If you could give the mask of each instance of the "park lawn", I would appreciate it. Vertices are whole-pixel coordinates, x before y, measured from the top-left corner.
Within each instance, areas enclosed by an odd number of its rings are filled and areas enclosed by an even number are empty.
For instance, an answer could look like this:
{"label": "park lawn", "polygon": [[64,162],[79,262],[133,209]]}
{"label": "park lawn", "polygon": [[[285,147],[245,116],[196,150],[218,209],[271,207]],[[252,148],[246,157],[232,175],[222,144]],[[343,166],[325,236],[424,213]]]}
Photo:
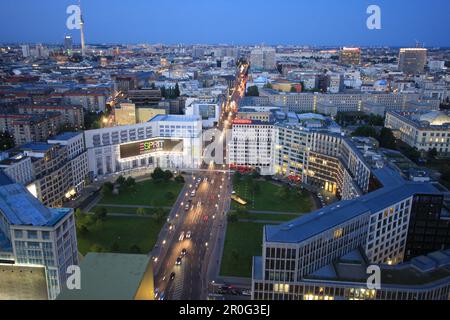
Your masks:
{"label": "park lawn", "polygon": [[287,222],[298,218],[302,216],[303,215],[298,215],[278,214],[260,214],[251,213],[247,214],[240,214],[239,219],[251,220],[258,221],[266,221],[283,222]]}
{"label": "park lawn", "polygon": [[[263,228],[265,224],[246,222],[236,222],[234,223],[228,223],[224,248],[221,265],[220,275],[227,277],[240,277],[251,278],[252,264],[253,256],[261,256],[262,252]],[[233,253],[234,251],[237,256],[236,257]]]}
{"label": "park lawn", "polygon": [[[308,213],[312,211],[313,205],[310,195],[304,196],[297,194],[293,195],[290,199],[283,199],[277,194],[282,187],[268,181],[255,180],[254,183],[258,183],[260,186],[260,193],[253,195],[252,191],[249,189],[244,181],[239,182],[237,185],[234,185],[234,191],[241,197],[248,201],[247,210],[262,211],[284,212],[297,213]],[[233,208],[237,209],[240,205],[234,202],[233,203]]]}
{"label": "park lawn", "polygon": [[89,232],[86,236],[77,235],[78,241],[78,250],[84,255],[90,252],[93,245],[99,246],[107,252],[111,252],[111,246],[116,242],[119,246],[119,253],[129,253],[132,246],[137,245],[143,254],[149,253],[153,248],[156,243],[159,233],[165,222],[157,223],[153,218],[123,217],[107,217],[106,220],[98,224],[95,224],[89,227]]}
{"label": "park lawn", "polygon": [[[156,182],[153,180],[147,180],[147,181],[136,183],[136,192],[124,191],[117,195],[113,195],[105,196],[101,199],[100,204],[137,205],[141,205],[161,207],[168,207],[173,206],[179,194],[183,187],[183,184],[174,181],[164,182]],[[169,191],[175,196],[171,199],[167,199],[166,195]]]}
{"label": "park lawn", "polygon": [[[115,207],[99,205],[94,207],[91,211],[94,212],[98,208],[104,208],[106,209],[108,214],[122,214],[137,215],[137,209],[139,208],[127,207]],[[154,209],[144,208],[146,215],[152,215]],[[168,213],[170,211],[168,210],[164,210]]]}
{"label": "park lawn", "polygon": [[450,161],[447,159],[444,160],[434,160],[428,161],[425,165],[427,168],[435,170],[439,172],[443,175],[440,182],[447,188],[450,188],[450,181],[447,176],[450,176]]}

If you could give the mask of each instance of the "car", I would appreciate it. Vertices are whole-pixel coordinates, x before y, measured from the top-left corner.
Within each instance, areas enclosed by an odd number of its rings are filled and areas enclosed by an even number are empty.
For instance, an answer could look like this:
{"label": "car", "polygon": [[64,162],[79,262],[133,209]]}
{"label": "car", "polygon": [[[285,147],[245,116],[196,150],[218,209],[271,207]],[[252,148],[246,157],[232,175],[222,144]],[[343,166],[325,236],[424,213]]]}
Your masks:
{"label": "car", "polygon": [[185,236],[185,232],[183,231],[180,235],[179,240],[180,242],[184,240]]}
{"label": "car", "polygon": [[196,191],[195,190],[191,192],[191,197],[195,197],[196,193]]}
{"label": "car", "polygon": [[185,209],[185,211],[189,211],[190,207],[190,205],[188,204],[186,204]]}
{"label": "car", "polygon": [[175,272],[172,272],[170,275],[170,280],[174,280],[176,275]]}
{"label": "car", "polygon": [[186,239],[191,239],[192,235],[192,232],[190,231],[189,230],[186,234]]}
{"label": "car", "polygon": [[243,296],[251,296],[251,292],[248,290],[244,290],[242,293]]}
{"label": "car", "polygon": [[183,248],[185,249],[182,249],[181,254],[182,256],[186,256],[187,254],[187,249]]}
{"label": "car", "polygon": [[180,257],[178,257],[176,261],[175,265],[181,265],[182,263],[182,258]]}
{"label": "car", "polygon": [[165,300],[165,292],[162,292],[159,298],[159,300]]}
{"label": "car", "polygon": [[159,294],[159,290],[157,287],[154,292],[154,296],[155,300],[158,300]]}

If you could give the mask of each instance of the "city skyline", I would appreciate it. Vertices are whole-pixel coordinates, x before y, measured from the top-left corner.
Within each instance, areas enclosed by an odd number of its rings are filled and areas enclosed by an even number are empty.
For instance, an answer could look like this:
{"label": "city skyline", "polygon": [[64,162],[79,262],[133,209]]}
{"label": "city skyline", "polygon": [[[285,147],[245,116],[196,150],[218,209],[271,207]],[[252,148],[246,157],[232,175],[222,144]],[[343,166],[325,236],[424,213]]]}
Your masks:
{"label": "city skyline", "polygon": [[[188,6],[176,1],[158,3],[154,1],[134,1],[132,6],[101,0],[93,2],[82,2],[87,44],[120,43],[128,44],[145,43],[186,44],[275,45],[348,46],[414,46],[417,41],[428,47],[445,47],[450,45],[446,36],[450,30],[445,14],[450,8],[450,2],[439,0],[433,0],[434,6],[418,1],[397,1],[393,3],[383,0],[376,3],[381,9],[381,30],[369,30],[366,25],[366,21],[369,17],[365,10],[373,3],[369,1],[348,1],[344,5],[325,0],[317,1],[306,6],[304,1],[285,0],[273,3],[252,0],[237,4],[236,1],[226,1],[219,0],[212,3],[199,0],[192,1]],[[45,43],[60,44],[66,35],[73,36],[75,44],[80,44],[79,30],[70,30],[66,29],[67,7],[78,2],[73,0],[56,1],[48,0],[37,3],[27,0],[21,0],[23,6],[8,0],[0,3],[0,43]],[[230,17],[235,17],[239,23],[229,23]],[[45,12],[44,19],[35,13],[40,11]],[[169,15],[153,13],[152,8],[157,8],[159,13],[166,13]],[[442,10],[435,10],[436,6],[440,6]],[[422,20],[423,24],[416,22]]]}

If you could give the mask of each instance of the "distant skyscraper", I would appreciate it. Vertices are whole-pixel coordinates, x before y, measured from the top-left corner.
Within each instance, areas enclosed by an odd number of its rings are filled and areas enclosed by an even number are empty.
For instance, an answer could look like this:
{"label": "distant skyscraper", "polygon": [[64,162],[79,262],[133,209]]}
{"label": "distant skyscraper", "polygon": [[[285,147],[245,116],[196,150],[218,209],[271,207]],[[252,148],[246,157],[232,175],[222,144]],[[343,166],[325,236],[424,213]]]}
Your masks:
{"label": "distant skyscraper", "polygon": [[400,48],[399,63],[399,70],[407,74],[418,74],[423,73],[427,60],[427,49],[421,48]]}
{"label": "distant skyscraper", "polygon": [[73,50],[73,41],[71,36],[66,36],[64,40],[64,47],[65,51],[72,50]]}
{"label": "distant skyscraper", "polygon": [[252,50],[250,59],[252,68],[257,69],[273,70],[276,69],[276,53],[275,49],[271,48],[258,48],[260,49],[256,49]]}
{"label": "distant skyscraper", "polygon": [[340,52],[340,63],[344,65],[360,65],[361,61],[361,49],[359,48],[346,48],[344,47]]}
{"label": "distant skyscraper", "polygon": [[28,58],[31,54],[30,50],[30,46],[28,45],[23,45],[21,46],[22,48],[22,54],[24,58]]}

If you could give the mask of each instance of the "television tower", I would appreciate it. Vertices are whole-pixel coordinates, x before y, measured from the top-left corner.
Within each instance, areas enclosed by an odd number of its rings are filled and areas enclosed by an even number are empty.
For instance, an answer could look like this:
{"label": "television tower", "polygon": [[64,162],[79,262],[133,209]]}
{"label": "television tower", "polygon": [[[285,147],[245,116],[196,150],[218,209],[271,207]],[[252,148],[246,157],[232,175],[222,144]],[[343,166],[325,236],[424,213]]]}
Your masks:
{"label": "television tower", "polygon": [[81,41],[81,49],[82,57],[85,57],[86,51],[85,44],[84,27],[84,22],[82,13],[81,8],[81,0],[79,0],[80,16],[80,23]]}

